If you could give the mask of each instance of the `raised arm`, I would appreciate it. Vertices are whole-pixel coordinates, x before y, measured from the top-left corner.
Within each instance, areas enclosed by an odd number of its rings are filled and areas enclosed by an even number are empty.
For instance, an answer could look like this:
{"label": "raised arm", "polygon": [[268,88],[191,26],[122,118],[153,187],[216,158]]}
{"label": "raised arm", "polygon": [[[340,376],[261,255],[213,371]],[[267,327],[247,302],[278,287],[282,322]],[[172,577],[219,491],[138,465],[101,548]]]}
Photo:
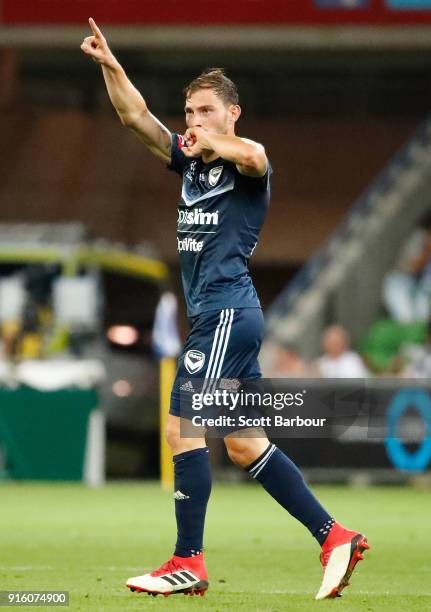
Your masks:
{"label": "raised arm", "polygon": [[200,127],[194,127],[188,129],[185,134],[185,138],[188,146],[182,150],[187,157],[193,157],[201,154],[205,149],[217,153],[221,158],[234,162],[240,174],[248,176],[255,177],[264,176],[267,170],[268,162],[264,147],[260,144],[248,139],[239,137],[234,135],[220,134],[208,131]]}
{"label": "raised arm", "polygon": [[133,130],[149,149],[152,153],[165,161],[170,163],[171,133],[158,119],[151,114],[144,99],[128,78],[124,70],[111,51],[101,31],[91,17],[89,21],[93,36],[86,37],[81,46],[82,51],[101,65],[105,82],[110,99],[120,118],[122,124]]}

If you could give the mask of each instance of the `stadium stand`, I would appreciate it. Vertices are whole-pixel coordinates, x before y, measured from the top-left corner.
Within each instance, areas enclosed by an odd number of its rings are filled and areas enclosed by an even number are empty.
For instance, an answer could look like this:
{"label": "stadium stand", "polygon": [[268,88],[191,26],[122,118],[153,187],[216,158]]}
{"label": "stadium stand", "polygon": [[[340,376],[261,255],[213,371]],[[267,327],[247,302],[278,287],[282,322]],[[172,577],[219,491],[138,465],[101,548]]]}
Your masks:
{"label": "stadium stand", "polygon": [[[415,134],[353,205],[343,221],[324,246],[308,262],[280,296],[269,312],[268,323],[268,339],[296,343],[307,357],[317,355],[322,329],[328,322],[337,321],[348,329],[354,342],[358,341],[379,314],[381,307],[381,285],[383,276],[395,259],[402,242],[430,206],[429,183],[431,175],[430,150],[431,120],[427,119],[417,130]],[[402,212],[403,223],[398,223]]]}

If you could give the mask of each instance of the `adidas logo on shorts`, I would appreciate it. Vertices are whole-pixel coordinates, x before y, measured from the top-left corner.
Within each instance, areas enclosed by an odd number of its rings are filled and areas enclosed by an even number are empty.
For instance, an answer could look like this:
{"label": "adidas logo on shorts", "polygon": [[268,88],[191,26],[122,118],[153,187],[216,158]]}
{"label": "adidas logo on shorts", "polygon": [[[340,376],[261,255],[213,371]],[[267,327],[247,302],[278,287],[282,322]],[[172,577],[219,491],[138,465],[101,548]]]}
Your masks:
{"label": "adidas logo on shorts", "polygon": [[195,390],[191,381],[189,380],[188,380],[180,386],[180,390],[183,391],[185,391],[194,392]]}

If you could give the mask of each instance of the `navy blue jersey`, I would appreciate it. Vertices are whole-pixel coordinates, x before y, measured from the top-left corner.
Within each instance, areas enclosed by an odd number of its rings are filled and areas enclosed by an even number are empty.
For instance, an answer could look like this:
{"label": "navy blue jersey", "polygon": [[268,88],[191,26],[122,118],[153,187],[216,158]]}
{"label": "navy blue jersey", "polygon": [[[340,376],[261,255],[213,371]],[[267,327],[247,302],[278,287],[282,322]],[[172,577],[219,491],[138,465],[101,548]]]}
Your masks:
{"label": "navy blue jersey", "polygon": [[270,181],[272,170],[270,166],[264,177],[248,177],[240,174],[234,163],[219,158],[206,164],[199,158],[187,158],[181,150],[185,143],[180,135],[172,134],[171,163],[168,167],[182,176],[182,191],[178,209],[177,236],[177,247],[180,257],[182,280],[189,318],[212,309],[261,307],[248,268],[248,261],[257,244],[259,234],[265,218],[270,198]]}

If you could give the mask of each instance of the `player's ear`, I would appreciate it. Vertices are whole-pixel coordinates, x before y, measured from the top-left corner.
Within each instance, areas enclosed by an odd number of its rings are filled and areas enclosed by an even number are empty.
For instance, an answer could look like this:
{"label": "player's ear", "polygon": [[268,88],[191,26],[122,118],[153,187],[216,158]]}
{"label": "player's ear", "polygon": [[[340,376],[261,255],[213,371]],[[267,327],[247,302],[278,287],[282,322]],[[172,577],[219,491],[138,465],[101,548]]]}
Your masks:
{"label": "player's ear", "polygon": [[231,105],[229,109],[230,115],[230,122],[234,124],[239,118],[241,114],[241,107],[238,105]]}

